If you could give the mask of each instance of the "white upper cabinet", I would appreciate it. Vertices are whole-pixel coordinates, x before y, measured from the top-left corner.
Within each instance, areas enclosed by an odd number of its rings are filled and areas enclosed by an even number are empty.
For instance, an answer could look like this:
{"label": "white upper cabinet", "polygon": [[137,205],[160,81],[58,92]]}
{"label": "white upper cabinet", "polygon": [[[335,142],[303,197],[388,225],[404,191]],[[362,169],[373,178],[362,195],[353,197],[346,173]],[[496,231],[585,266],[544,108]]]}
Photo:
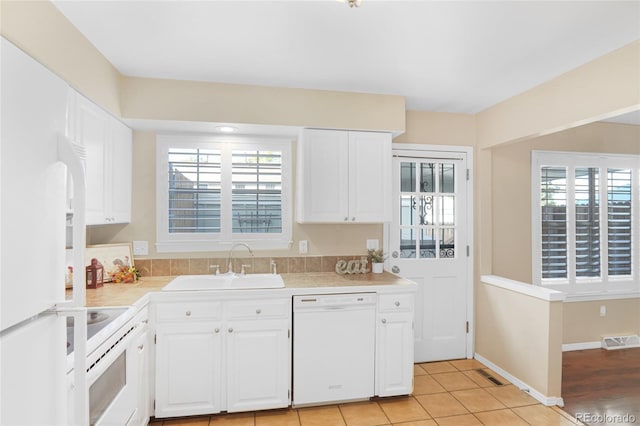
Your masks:
{"label": "white upper cabinet", "polygon": [[86,211],[87,225],[94,225],[130,222],[131,214],[132,168],[132,131],[118,120],[89,100],[73,90],[70,97],[69,126],[69,133],[72,140],[85,147],[87,156],[85,166],[87,182]]}
{"label": "white upper cabinet", "polygon": [[298,144],[297,198],[297,221],[312,223],[379,223],[391,220],[390,198],[391,194],[391,133],[314,129],[303,129]]}

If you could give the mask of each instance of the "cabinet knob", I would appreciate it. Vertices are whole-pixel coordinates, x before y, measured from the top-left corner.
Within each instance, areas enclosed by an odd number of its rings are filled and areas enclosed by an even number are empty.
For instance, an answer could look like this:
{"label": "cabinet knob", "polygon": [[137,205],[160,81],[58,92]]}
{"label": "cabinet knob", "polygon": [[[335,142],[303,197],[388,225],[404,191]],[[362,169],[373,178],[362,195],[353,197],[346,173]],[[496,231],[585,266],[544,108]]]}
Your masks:
{"label": "cabinet knob", "polygon": [[141,352],[144,348],[144,345],[140,345],[137,347]]}
{"label": "cabinet knob", "polygon": [[185,315],[187,316],[191,316],[191,311],[186,311]]}
{"label": "cabinet knob", "polygon": [[233,332],[233,328],[230,327],[228,330],[229,333],[232,333]]}
{"label": "cabinet knob", "polygon": [[396,307],[399,307],[400,306],[400,302],[398,301],[396,301],[395,304]]}
{"label": "cabinet knob", "polygon": [[382,324],[386,324],[387,320],[384,318],[382,319],[381,320]]}
{"label": "cabinet knob", "polygon": [[256,314],[261,314],[261,309],[256,309]]}
{"label": "cabinet knob", "polygon": [[216,334],[220,332],[220,329],[219,328],[215,328],[214,331]]}
{"label": "cabinet knob", "polygon": [[345,216],[344,221],[348,221],[348,217],[346,217]]}
{"label": "cabinet knob", "polygon": [[351,220],[354,221],[357,219],[354,217],[352,217]]}

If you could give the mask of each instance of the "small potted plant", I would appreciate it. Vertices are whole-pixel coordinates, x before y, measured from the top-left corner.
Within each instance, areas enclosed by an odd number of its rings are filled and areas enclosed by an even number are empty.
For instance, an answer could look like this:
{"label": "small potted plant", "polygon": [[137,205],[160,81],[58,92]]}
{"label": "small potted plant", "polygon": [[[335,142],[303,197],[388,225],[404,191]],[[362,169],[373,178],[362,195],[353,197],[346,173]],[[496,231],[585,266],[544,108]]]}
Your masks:
{"label": "small potted plant", "polygon": [[384,264],[385,257],[382,249],[368,249],[368,257],[371,262],[372,268],[372,273],[382,273]]}

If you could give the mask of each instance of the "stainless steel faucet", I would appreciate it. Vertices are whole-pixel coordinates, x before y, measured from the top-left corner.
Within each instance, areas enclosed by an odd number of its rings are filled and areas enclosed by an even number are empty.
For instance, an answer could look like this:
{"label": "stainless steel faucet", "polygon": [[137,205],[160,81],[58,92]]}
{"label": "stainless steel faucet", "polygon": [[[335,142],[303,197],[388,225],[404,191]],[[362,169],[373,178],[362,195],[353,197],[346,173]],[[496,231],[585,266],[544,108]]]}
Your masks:
{"label": "stainless steel faucet", "polygon": [[249,252],[252,256],[254,256],[253,252],[249,246],[247,244],[243,243],[237,243],[232,246],[229,252],[227,264],[228,264],[228,273],[233,273],[232,265],[232,261],[233,251],[236,247],[241,246],[245,247]]}

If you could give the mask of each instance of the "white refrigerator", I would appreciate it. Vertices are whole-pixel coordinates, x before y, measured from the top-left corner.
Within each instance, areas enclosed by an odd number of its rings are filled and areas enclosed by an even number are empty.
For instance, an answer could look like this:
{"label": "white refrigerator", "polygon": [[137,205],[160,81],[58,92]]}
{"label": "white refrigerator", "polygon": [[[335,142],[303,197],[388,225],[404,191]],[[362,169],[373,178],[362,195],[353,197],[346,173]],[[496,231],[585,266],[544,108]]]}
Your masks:
{"label": "white refrigerator", "polygon": [[[0,241],[0,425],[52,425],[83,424],[86,420],[86,386],[84,370],[86,355],[86,321],[83,252],[85,246],[84,209],[84,172],[81,159],[81,151],[66,139],[68,85],[61,79],[3,37],[1,41],[0,94]],[[66,214],[70,206],[67,197],[68,175],[73,184],[74,266],[75,275],[72,300],[65,300],[65,242]],[[75,370],[68,377],[66,328],[68,316],[75,316]]]}

